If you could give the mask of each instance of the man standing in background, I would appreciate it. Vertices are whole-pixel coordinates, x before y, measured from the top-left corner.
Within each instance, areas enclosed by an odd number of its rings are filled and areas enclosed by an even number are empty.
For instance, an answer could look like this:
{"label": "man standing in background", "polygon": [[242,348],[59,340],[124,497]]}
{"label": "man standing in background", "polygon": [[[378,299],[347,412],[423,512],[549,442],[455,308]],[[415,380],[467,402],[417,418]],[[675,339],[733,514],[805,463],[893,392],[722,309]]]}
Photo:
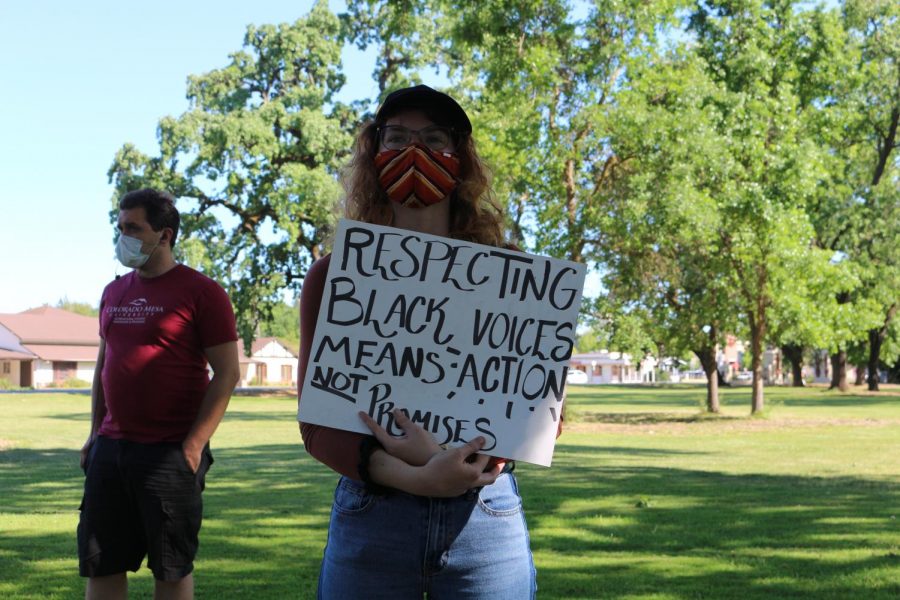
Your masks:
{"label": "man standing in background", "polygon": [[[202,498],[205,476],[213,460],[208,442],[221,420],[239,377],[237,338],[234,313],[228,295],[217,282],[175,261],[173,251],[181,219],[170,194],[145,189],[126,194],[119,201],[117,258],[133,271],[109,283],[103,293],[100,306],[100,346],[92,391],[92,414],[90,434],[80,454],[86,480],[77,534],[80,574],[89,578],[85,598],[127,598],[127,571],[136,571],[146,555],[155,579],[155,598],[193,598],[192,574],[202,516]],[[214,371],[211,380],[206,365]]]}

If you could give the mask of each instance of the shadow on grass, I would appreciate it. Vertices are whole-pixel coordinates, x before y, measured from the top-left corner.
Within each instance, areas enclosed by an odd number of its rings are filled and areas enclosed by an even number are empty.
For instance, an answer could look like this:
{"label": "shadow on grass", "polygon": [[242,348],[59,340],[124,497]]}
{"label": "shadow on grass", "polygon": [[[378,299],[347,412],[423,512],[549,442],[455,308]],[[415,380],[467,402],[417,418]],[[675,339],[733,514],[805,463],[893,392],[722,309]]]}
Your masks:
{"label": "shadow on grass", "polygon": [[[643,390],[629,390],[627,396],[615,395],[615,389],[591,390],[580,391],[569,389],[566,401],[570,401],[578,408],[599,407],[610,405],[619,405],[627,402],[628,406],[644,406],[648,407],[661,406],[671,407],[680,406],[696,408],[705,397],[705,390],[678,390],[671,393],[663,393],[650,388]],[[737,399],[730,399],[731,403],[737,403]],[[729,400],[723,398],[722,402],[726,404]]]}
{"label": "shadow on grass", "polygon": [[80,455],[78,451],[67,449],[11,449],[0,452],[0,487],[4,491],[0,497],[0,513],[53,512],[61,512],[77,510],[83,488],[83,474],[79,467]]}
{"label": "shadow on grass", "polygon": [[295,403],[290,410],[280,410],[254,411],[240,410],[231,408],[227,411],[223,420],[227,422],[234,421],[269,421],[276,420],[287,423],[296,420],[297,413]]}
{"label": "shadow on grass", "polygon": [[[657,594],[672,598],[696,598],[699,590],[709,598],[895,598],[900,590],[895,575],[900,566],[896,545],[900,487],[894,483],[850,477],[836,478],[733,474],[652,467],[586,466],[603,454],[638,450],[559,444],[552,470],[521,465],[517,471],[531,528],[532,547],[539,565],[540,598],[621,598]],[[197,566],[197,597],[313,598],[336,475],[307,456],[299,443],[214,448],[215,460],[204,496],[205,517]],[[0,451],[0,510],[4,532],[0,540],[0,578],[13,597],[78,597],[84,586],[77,575],[74,534],[83,480],[74,450],[52,449]],[[153,583],[146,577],[137,579],[132,589],[135,597],[148,596]],[[639,449],[644,454],[670,454],[670,449]]]}
{"label": "shadow on grass", "polygon": [[[213,448],[215,462],[209,473],[204,499],[204,520],[197,566],[197,597],[314,597],[321,555],[325,543],[332,495],[337,476],[307,456],[298,437],[298,444]],[[73,598],[83,594],[83,582],[77,573],[75,535],[84,477],[78,466],[78,452],[66,449],[18,450],[0,451],[0,529],[0,579],[5,597],[38,598]],[[147,576],[136,578],[131,587],[133,597],[149,597],[152,593],[152,580]]]}
{"label": "shadow on grass", "polygon": [[785,406],[809,407],[854,407],[879,405],[891,402],[900,403],[900,396],[892,395],[849,395],[832,392],[821,391],[821,393],[813,393],[808,395],[782,398]]}
{"label": "shadow on grass", "polygon": [[[658,389],[654,387],[636,387],[626,390],[621,389],[620,386],[595,386],[595,389],[581,390],[569,389],[567,399],[574,410],[587,411],[609,411],[627,407],[627,411],[638,410],[653,411],[679,409],[703,410],[706,400],[706,389],[699,388]],[[720,406],[725,407],[749,407],[751,397],[748,388],[744,390],[734,390],[720,391]]]}
{"label": "shadow on grass", "polygon": [[[43,418],[65,421],[90,423],[91,418],[90,409],[86,412],[56,414],[43,416]],[[86,426],[85,431],[89,430]]]}
{"label": "shadow on grass", "polygon": [[[274,410],[268,410],[264,411],[260,410],[254,411],[229,408],[225,414],[223,421],[270,421],[277,420],[288,422],[292,420],[296,420],[296,405],[293,410],[286,410],[282,411]],[[43,418],[66,421],[81,422],[89,422],[91,418],[90,412],[83,412],[81,413],[71,413],[47,415]]]}
{"label": "shadow on grass", "polygon": [[627,413],[607,413],[586,412],[577,414],[577,422],[634,425],[647,425],[677,423],[696,423],[713,421],[717,422],[736,421],[743,421],[745,418],[720,415],[711,415],[704,413],[691,414],[655,412]]}
{"label": "shadow on grass", "polygon": [[[702,589],[705,597],[762,599],[777,598],[896,598],[900,592],[900,554],[897,550],[900,486],[894,483],[847,477],[832,478],[765,475],[734,475],[703,471],[646,467],[582,467],[579,463],[587,454],[595,457],[608,449],[559,444],[551,473],[527,465],[518,470],[536,557],[547,557],[538,575],[542,598],[621,598],[663,593],[668,598],[693,598]],[[564,529],[557,524],[564,517]]]}
{"label": "shadow on grass", "polygon": [[[654,457],[660,457],[676,455],[706,455],[710,453],[699,451],[649,448],[637,447],[609,446],[594,446],[587,450],[583,447],[577,447],[572,450],[572,456],[581,456],[588,460],[595,459],[598,453],[606,456],[623,455],[629,457],[635,456]],[[556,459],[554,459],[554,468],[556,465]]]}

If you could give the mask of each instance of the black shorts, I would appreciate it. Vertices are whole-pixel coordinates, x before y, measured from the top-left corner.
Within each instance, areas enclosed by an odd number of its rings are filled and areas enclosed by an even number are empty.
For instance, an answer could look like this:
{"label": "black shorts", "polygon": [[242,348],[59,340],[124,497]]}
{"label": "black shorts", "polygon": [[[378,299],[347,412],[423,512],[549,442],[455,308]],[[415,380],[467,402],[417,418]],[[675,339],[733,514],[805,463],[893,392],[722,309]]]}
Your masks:
{"label": "black shorts", "polygon": [[90,450],[86,465],[85,487],[77,533],[80,575],[87,577],[96,577],[137,570],[146,554],[149,567],[157,580],[176,581],[191,573],[198,546],[198,538],[202,517],[202,491],[205,485],[205,476],[213,460],[208,445],[202,453],[200,465],[196,474],[192,472],[183,454],[181,443],[144,444],[100,436]]}

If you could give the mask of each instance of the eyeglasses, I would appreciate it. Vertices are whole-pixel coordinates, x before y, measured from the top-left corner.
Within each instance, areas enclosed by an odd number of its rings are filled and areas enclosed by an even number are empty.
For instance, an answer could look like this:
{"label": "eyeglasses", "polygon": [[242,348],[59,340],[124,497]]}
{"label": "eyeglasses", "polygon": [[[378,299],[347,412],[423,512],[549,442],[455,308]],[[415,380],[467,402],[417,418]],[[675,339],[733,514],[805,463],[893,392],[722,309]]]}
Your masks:
{"label": "eyeglasses", "polygon": [[392,125],[379,127],[380,142],[386,148],[392,150],[401,150],[411,145],[415,136],[424,145],[433,151],[455,151],[456,140],[452,129],[444,126],[434,125],[415,131],[402,126]]}

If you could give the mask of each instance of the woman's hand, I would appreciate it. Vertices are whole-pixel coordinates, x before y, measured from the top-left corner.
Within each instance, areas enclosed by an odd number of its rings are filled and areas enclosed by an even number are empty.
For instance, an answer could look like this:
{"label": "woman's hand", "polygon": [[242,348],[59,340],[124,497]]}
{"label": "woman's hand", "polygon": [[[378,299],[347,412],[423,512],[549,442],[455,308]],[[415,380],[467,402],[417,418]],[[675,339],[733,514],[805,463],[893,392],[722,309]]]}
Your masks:
{"label": "woman's hand", "polygon": [[452,497],[460,495],[473,488],[489,485],[495,481],[502,471],[502,466],[495,466],[486,471],[491,456],[476,453],[485,445],[485,438],[479,437],[462,446],[446,450],[434,455],[424,467],[418,479],[421,487],[420,495],[436,497]]}
{"label": "woman's hand", "polygon": [[413,466],[423,466],[436,454],[443,451],[432,435],[416,423],[412,422],[402,410],[396,408],[391,412],[397,424],[404,433],[400,436],[392,436],[365,412],[359,412],[360,417],[371,431],[387,453]]}
{"label": "woman's hand", "polygon": [[485,439],[479,436],[465,445],[446,450],[441,450],[432,456],[424,466],[412,466],[383,450],[377,450],[371,454],[369,465],[369,474],[376,483],[417,495],[435,497],[456,497],[475,487],[481,487],[493,483],[502,471],[502,466],[496,465],[485,471],[490,459],[488,455],[475,454],[485,445]]}

